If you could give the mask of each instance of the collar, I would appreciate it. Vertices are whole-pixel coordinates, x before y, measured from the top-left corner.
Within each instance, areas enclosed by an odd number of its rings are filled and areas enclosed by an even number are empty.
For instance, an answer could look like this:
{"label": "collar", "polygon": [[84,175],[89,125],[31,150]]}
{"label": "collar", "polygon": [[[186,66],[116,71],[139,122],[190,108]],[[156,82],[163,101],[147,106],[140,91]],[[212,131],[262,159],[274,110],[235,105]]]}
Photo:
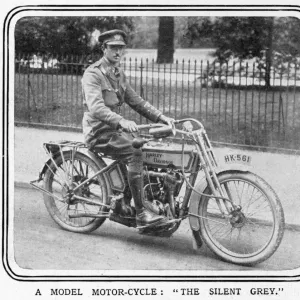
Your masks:
{"label": "collar", "polygon": [[109,62],[106,57],[102,57],[99,61],[99,66],[101,70],[101,71],[105,76],[109,76],[112,80],[117,81],[119,77],[117,78],[115,75],[115,68],[117,68],[118,67],[114,65]]}
{"label": "collar", "polygon": [[114,74],[114,71],[116,67],[119,67],[117,66],[116,66],[109,62],[107,58],[106,57],[102,57],[100,61],[101,61],[101,66],[104,68],[105,72],[105,73],[110,74]]}

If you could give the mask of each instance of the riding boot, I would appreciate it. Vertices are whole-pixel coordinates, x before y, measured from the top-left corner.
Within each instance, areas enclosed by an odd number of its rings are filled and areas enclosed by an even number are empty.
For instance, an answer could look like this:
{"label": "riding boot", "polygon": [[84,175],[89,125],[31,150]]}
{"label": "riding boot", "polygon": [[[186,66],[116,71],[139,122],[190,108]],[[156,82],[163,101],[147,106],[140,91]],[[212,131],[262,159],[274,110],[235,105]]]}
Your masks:
{"label": "riding boot", "polygon": [[136,212],[136,222],[138,227],[141,226],[151,226],[160,224],[164,222],[165,220],[164,216],[161,216],[154,213],[149,210],[143,206],[143,200],[144,196],[143,187],[143,180],[142,173],[136,172],[128,172],[128,178],[129,184],[135,204]]}

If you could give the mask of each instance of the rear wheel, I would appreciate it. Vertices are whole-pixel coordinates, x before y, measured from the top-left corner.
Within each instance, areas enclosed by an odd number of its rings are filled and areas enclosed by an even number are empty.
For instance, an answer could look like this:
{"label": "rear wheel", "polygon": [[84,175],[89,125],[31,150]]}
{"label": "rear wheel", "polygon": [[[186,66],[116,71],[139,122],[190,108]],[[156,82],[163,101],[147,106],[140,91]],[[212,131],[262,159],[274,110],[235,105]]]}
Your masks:
{"label": "rear wheel", "polygon": [[[223,193],[227,197],[231,199],[236,206],[234,210],[228,200],[226,204],[222,199],[219,203],[226,215],[221,214],[219,206],[216,199],[202,196],[199,206],[200,224],[201,235],[204,241],[211,250],[224,260],[234,263],[246,265],[253,265],[261,262],[269,258],[277,249],[282,239],[284,230],[284,216],[281,204],[276,194],[270,186],[261,178],[250,172],[225,172],[218,177]],[[204,193],[211,194],[210,188],[207,187]]]}
{"label": "rear wheel", "polygon": [[[70,231],[83,233],[92,231],[98,228],[105,221],[105,217],[98,218],[92,217],[73,217],[80,214],[101,214],[108,211],[106,207],[88,203],[81,200],[70,200],[67,196],[69,187],[74,188],[88,178],[92,177],[100,169],[94,161],[82,153],[76,152],[72,160],[72,152],[64,152],[64,161],[60,155],[55,160],[55,165],[52,161],[45,174],[44,185],[45,189],[54,195],[44,194],[44,202],[49,213],[55,222],[63,228]],[[96,202],[107,204],[107,189],[105,179],[102,175],[98,175],[89,183],[84,185],[74,193],[78,196],[90,199]]]}

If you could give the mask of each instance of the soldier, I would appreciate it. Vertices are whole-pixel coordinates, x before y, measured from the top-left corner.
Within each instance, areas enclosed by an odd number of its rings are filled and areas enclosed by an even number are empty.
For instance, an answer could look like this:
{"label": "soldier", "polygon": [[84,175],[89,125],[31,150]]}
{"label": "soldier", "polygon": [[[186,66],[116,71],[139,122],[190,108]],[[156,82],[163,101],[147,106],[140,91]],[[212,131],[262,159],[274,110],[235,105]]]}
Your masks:
{"label": "soldier", "polygon": [[[97,149],[101,148],[101,152],[108,154],[115,159],[125,159],[128,164],[128,179],[129,185],[135,204],[137,226],[151,226],[164,223],[166,218],[155,214],[143,206],[143,171],[142,150],[133,148],[132,143],[135,136],[134,132],[138,130],[137,125],[134,121],[126,120],[120,113],[120,109],[124,102],[140,114],[145,117],[154,122],[162,122],[171,126],[174,120],[165,116],[158,110],[149,103],[141,98],[132,88],[127,81],[123,70],[119,68],[119,64],[125,49],[126,43],[126,33],[120,30],[111,30],[100,34],[99,39],[103,53],[102,58],[87,68],[82,78],[83,98],[86,109],[83,119],[83,130],[86,144],[92,150],[97,144]],[[123,131],[117,131],[121,127]]]}

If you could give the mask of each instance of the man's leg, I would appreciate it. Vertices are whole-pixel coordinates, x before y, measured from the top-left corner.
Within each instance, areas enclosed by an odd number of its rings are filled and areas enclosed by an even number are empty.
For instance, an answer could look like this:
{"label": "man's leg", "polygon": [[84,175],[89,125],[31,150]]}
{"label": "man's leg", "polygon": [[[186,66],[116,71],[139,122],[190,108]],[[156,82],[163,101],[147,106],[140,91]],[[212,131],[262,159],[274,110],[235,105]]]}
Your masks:
{"label": "man's leg", "polygon": [[143,171],[142,150],[140,149],[134,149],[132,154],[128,162],[128,180],[134,201],[136,209],[136,215],[137,226],[150,226],[158,224],[163,222],[165,218],[162,216],[156,214],[147,209],[143,205],[144,194],[143,185]]}
{"label": "man's leg", "polygon": [[[123,132],[121,133],[110,131],[112,132],[105,132],[98,140],[98,144],[94,147],[96,151],[98,145],[99,151],[107,154],[111,156],[115,159],[125,159],[128,163],[128,179],[129,185],[135,205],[136,210],[136,214],[137,226],[155,225],[164,221],[166,219],[162,216],[160,216],[147,209],[143,205],[144,194],[143,185],[143,169],[142,150],[133,148],[132,143],[134,136],[131,134]],[[105,140],[105,143],[101,142]]]}

